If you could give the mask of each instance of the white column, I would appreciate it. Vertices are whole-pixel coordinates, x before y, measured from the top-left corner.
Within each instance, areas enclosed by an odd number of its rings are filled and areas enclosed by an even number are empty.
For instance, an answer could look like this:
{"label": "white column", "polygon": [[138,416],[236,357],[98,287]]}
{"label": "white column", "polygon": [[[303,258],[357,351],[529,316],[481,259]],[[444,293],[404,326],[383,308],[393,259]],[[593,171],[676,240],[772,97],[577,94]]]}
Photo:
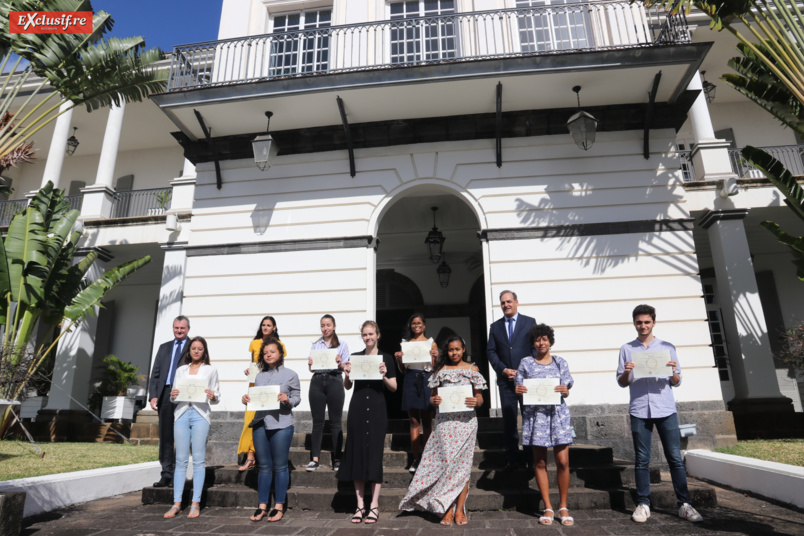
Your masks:
{"label": "white column", "polygon": [[749,410],[761,410],[792,408],[790,399],[783,397],[780,393],[767,330],[743,220],[749,210],[708,211],[698,223],[708,232],[716,277],[719,301],[721,305],[729,352],[729,357],[735,390],[735,398],[730,404],[732,410],[737,406]]}
{"label": "white column", "polygon": [[121,102],[120,106],[114,106],[110,108],[96,175],[96,179],[94,184],[82,190],[84,197],[81,219],[91,219],[108,218],[111,214],[113,194],[113,184],[116,162],[123,123],[125,103]]}
{"label": "white column", "polygon": [[729,143],[724,140],[716,140],[708,107],[703,90],[700,75],[697,71],[686,89],[700,91],[689,113],[694,136],[694,145],[692,151],[692,158],[695,171],[696,180],[716,181],[737,178],[732,169],[728,154]]}
{"label": "white column", "polygon": [[59,187],[60,178],[64,160],[66,153],[66,143],[69,136],[72,120],[73,113],[72,102],[69,101],[64,103],[60,106],[59,111],[64,113],[57,118],[55,122],[55,126],[49,150],[41,183],[42,188],[46,185],[48,181],[52,181],[55,187]]}

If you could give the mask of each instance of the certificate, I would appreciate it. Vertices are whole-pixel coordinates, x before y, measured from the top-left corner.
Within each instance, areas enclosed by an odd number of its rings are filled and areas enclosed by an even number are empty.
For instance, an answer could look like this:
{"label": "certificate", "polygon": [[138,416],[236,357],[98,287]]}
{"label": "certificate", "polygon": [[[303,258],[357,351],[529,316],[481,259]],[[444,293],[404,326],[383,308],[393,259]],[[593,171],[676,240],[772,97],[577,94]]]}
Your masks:
{"label": "certificate", "polygon": [[382,380],[382,375],[379,370],[380,365],[383,361],[381,355],[356,355],[354,354],[350,356],[351,369],[350,376],[350,380]]}
{"label": "certificate", "polygon": [[320,349],[320,350],[311,350],[312,363],[311,370],[333,370],[339,368],[336,360],[338,353],[337,349]]}
{"label": "certificate", "polygon": [[280,408],[278,399],[277,398],[280,392],[280,385],[269,385],[249,388],[248,393],[250,401],[247,405],[247,411],[266,410],[277,410]]}
{"label": "certificate", "polygon": [[665,378],[671,376],[673,372],[667,364],[671,359],[670,351],[665,350],[664,351],[636,352],[631,354],[631,358],[635,364],[633,371],[634,379],[645,378]]}
{"label": "certificate", "polygon": [[209,402],[205,391],[208,387],[208,382],[206,378],[181,378],[174,381],[173,388],[179,391],[178,396],[173,400],[177,402],[197,402],[195,403]]}
{"label": "certificate", "polygon": [[523,385],[527,388],[527,393],[523,393],[523,405],[561,405],[561,393],[555,391],[555,387],[559,385],[559,378],[528,378],[523,381]]}
{"label": "certificate", "polygon": [[441,413],[464,412],[474,409],[466,406],[466,398],[475,396],[471,385],[462,385],[460,386],[439,387],[437,393],[442,399],[437,411]]}
{"label": "certificate", "polygon": [[431,364],[431,357],[430,352],[432,348],[432,341],[401,342],[401,349],[403,353],[402,364],[407,364],[422,363]]}
{"label": "certificate", "polygon": [[258,373],[261,372],[259,363],[252,363],[249,365],[248,382],[250,383],[254,383]]}

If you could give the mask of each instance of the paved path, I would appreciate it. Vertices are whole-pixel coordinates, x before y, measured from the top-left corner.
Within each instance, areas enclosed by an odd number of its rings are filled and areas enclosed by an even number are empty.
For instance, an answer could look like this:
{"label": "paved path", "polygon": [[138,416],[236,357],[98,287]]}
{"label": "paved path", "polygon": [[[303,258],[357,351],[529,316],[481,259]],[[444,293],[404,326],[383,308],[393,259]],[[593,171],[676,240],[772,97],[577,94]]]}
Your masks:
{"label": "paved path", "polygon": [[123,536],[240,535],[244,534],[318,536],[362,535],[429,536],[434,529],[440,533],[485,536],[560,535],[721,535],[725,536],[804,535],[804,512],[782,507],[735,492],[717,488],[719,507],[701,510],[705,522],[694,524],[681,520],[672,512],[654,512],[646,524],[631,523],[629,513],[609,510],[574,511],[575,527],[539,526],[537,517],[523,513],[502,511],[470,514],[470,523],[465,527],[441,527],[431,518],[414,515],[383,512],[379,524],[354,526],[349,523],[348,514],[291,510],[283,521],[275,523],[262,522],[253,523],[248,519],[252,509],[216,507],[202,510],[201,517],[193,521],[182,517],[170,520],[161,519],[166,507],[162,505],[141,505],[141,493],[132,493],[81,505],[26,520],[22,536]]}

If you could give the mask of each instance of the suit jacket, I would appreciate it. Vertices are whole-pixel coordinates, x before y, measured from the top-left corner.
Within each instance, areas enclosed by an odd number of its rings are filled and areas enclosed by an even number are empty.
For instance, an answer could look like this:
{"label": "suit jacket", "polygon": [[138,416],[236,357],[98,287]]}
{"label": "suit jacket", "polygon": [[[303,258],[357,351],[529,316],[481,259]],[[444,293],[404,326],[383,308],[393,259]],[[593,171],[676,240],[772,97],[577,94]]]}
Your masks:
{"label": "suit jacket", "polygon": [[[149,388],[150,398],[159,398],[165,386],[170,369],[175,339],[174,339],[159,346],[153,366],[149,383]],[[189,337],[185,342],[182,351],[182,356],[179,360],[177,368],[183,364],[184,358],[189,352]]]}
{"label": "suit jacket", "polygon": [[535,319],[520,313],[516,322],[512,341],[509,341],[505,317],[499,319],[491,324],[488,340],[487,351],[488,360],[497,375],[497,384],[502,385],[513,384],[507,380],[503,374],[504,368],[517,370],[522,358],[533,354],[533,349],[528,339],[528,333],[535,323]]}

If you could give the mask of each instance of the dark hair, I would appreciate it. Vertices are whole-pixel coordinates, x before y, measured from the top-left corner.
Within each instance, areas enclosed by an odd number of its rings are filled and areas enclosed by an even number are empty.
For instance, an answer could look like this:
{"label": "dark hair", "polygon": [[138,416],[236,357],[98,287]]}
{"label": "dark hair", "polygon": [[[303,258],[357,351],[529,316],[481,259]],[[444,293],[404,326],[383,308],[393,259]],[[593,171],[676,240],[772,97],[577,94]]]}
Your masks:
{"label": "dark hair", "polygon": [[649,305],[645,304],[639,304],[633,311],[632,316],[632,320],[636,320],[636,317],[642,315],[650,315],[654,323],[656,318],[656,313],[655,308]]}
{"label": "dark hair", "polygon": [[255,336],[253,340],[258,340],[264,338],[261,327],[263,322],[267,319],[271,321],[274,326],[274,332],[269,336],[275,338],[278,340],[280,339],[277,324],[273,316],[268,315],[263,317],[259,325]]}
{"label": "dark hair", "polygon": [[[340,346],[339,339],[333,328],[332,337],[332,341],[331,348],[336,348]],[[321,320],[328,319],[332,321],[334,327],[337,325],[333,316],[329,314],[326,314],[321,317]],[[323,341],[323,335],[322,338]]]}
{"label": "dark hair", "polygon": [[423,324],[426,326],[426,320],[423,314],[418,312],[414,312],[408,319],[403,337],[403,339],[407,340],[411,340],[413,335],[412,328],[412,322],[417,318],[421,318]]}
{"label": "dark hair", "polygon": [[508,293],[512,294],[514,301],[517,301],[518,299],[517,295],[514,291],[508,290],[504,290],[499,294],[499,298],[501,302],[504,294]]}
{"label": "dark hair", "polygon": [[190,320],[186,316],[180,315],[176,317],[173,322],[180,322],[184,321],[187,322],[188,328],[189,331],[190,325]]}
{"label": "dark hair", "polygon": [[192,361],[189,350],[192,344],[197,341],[202,343],[204,350],[203,358],[202,359],[203,363],[209,365],[210,363],[210,359],[207,342],[203,337],[197,336],[189,340],[183,353],[185,354],[184,363],[189,365]]}
{"label": "dark hair", "polygon": [[450,362],[447,356],[448,348],[451,342],[460,341],[464,351],[462,360],[466,362],[466,345],[464,339],[457,335],[453,335],[448,337],[441,348],[433,370],[433,375]]}
{"label": "dark hair", "polygon": [[270,369],[269,365],[265,362],[264,357],[264,350],[266,346],[273,344],[276,346],[280,354],[280,360],[276,363],[276,367],[282,366],[284,363],[284,359],[285,355],[284,348],[280,341],[274,337],[270,336],[265,338],[264,337],[260,350],[260,354],[259,365],[261,371],[266,371]]}
{"label": "dark hair", "polygon": [[532,348],[537,339],[543,336],[547,336],[551,346],[555,344],[554,330],[549,326],[543,323],[539,323],[534,325],[530,330],[528,334],[529,341]]}

